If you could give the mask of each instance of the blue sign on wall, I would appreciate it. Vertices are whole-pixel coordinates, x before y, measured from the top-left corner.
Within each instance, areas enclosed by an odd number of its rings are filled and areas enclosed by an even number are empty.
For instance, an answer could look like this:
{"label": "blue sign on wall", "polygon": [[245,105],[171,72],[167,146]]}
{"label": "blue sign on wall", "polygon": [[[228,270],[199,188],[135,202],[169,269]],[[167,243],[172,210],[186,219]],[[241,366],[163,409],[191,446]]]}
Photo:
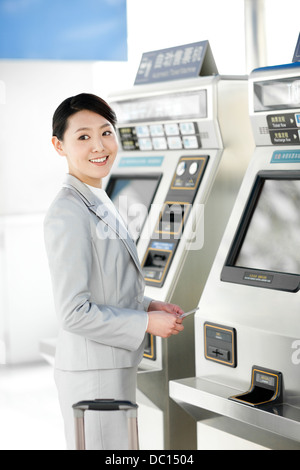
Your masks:
{"label": "blue sign on wall", "polygon": [[94,60],[127,61],[127,17],[126,0],[0,0],[0,59],[40,59],[63,60]]}

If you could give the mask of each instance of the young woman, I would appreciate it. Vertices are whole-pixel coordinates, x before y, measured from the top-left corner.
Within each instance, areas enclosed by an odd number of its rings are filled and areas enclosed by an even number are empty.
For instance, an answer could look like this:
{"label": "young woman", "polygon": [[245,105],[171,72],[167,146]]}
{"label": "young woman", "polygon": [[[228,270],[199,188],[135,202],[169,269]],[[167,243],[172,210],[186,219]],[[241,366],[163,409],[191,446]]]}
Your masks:
{"label": "young woman", "polygon": [[[60,325],[56,354],[55,375],[64,422],[68,449],[75,449],[75,441],[72,405],[78,401],[99,398],[110,398],[135,401],[137,367],[143,356],[145,332],[166,338],[183,330],[182,320],[177,317],[184,312],[177,306],[144,297],[144,280],[135,245],[128,233],[115,207],[102,188],[102,179],[109,174],[117,154],[118,146],[115,130],[116,118],[114,111],[99,97],[89,94],[81,94],[64,100],[53,115],[53,135],[52,142],[59,155],[66,158],[69,170],[63,187],[50,207],[45,220],[45,241],[53,287],[55,304]],[[128,444],[126,415],[121,412],[98,413],[87,412],[86,423],[86,449],[128,449]]]}

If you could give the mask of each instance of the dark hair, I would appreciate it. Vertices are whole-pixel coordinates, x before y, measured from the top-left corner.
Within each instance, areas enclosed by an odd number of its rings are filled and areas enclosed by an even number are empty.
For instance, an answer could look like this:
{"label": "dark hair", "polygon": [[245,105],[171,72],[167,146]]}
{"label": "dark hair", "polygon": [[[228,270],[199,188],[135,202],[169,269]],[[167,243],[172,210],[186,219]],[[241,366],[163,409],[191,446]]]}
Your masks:
{"label": "dark hair", "polygon": [[79,111],[88,110],[94,112],[102,116],[110,122],[115,129],[117,120],[115,112],[112,109],[102,98],[92,94],[83,93],[78,95],[68,98],[61,103],[56,110],[53,116],[52,127],[52,135],[55,136],[62,141],[68,125],[68,118]]}

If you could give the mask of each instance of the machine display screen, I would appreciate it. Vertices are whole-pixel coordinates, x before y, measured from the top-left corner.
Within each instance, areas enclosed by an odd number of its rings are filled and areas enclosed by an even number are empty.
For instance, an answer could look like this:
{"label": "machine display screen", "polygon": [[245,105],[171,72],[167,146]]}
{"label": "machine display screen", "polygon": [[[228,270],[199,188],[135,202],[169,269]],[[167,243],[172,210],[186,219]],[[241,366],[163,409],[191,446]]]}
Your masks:
{"label": "machine display screen", "polygon": [[295,292],[300,288],[300,172],[292,171],[271,171],[259,173],[246,207],[220,278],[225,281]]}
{"label": "machine display screen", "polygon": [[207,97],[206,90],[198,90],[189,92],[168,94],[125,101],[119,101],[110,104],[116,113],[118,118],[118,122],[123,124],[139,122],[172,120],[185,119],[198,119],[207,117]]}
{"label": "machine display screen", "polygon": [[300,180],[266,180],[264,184],[242,246],[236,261],[234,265],[245,267],[264,270],[300,274]]}
{"label": "machine display screen", "polygon": [[283,109],[300,108],[300,81],[298,77],[293,78],[262,81],[254,83],[254,111],[262,111],[276,109]]}
{"label": "machine display screen", "polygon": [[135,241],[139,239],[140,235],[155,195],[160,179],[161,175],[134,176],[114,175],[110,178],[106,191],[108,195],[113,202],[127,226],[128,230]]}

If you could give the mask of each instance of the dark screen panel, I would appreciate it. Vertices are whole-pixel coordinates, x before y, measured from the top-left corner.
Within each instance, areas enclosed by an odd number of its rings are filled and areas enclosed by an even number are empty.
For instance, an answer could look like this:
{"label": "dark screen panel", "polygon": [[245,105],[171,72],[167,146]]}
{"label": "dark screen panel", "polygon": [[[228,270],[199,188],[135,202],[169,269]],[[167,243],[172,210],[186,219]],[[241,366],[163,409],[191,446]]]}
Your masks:
{"label": "dark screen panel", "polygon": [[235,263],[236,266],[244,267],[262,270],[300,274],[300,180],[265,180],[262,190],[238,256]]}
{"label": "dark screen panel", "polygon": [[300,290],[300,171],[262,171],[257,174],[255,181],[236,232],[221,274],[221,281],[290,292],[295,293]]}
{"label": "dark screen panel", "polygon": [[154,176],[142,177],[133,177],[115,176],[111,178],[107,188],[107,194],[114,203],[126,224],[131,235],[134,240],[138,240],[139,237],[146,220],[160,180],[160,175],[152,175]]}

